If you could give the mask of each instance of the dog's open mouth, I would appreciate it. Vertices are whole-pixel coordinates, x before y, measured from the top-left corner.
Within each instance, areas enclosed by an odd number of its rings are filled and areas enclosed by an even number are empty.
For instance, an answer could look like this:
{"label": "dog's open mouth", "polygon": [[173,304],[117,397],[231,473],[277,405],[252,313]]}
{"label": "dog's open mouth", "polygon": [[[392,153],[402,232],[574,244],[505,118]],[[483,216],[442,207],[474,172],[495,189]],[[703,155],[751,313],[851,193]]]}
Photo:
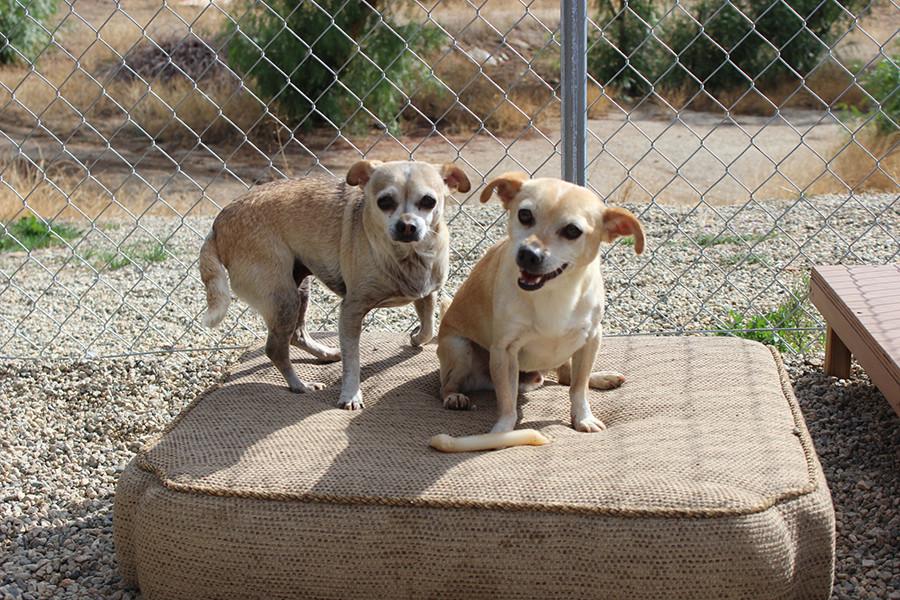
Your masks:
{"label": "dog's open mouth", "polygon": [[518,280],[518,284],[521,289],[528,291],[533,291],[541,288],[548,281],[558,276],[567,268],[568,264],[565,263],[552,272],[541,274],[532,274],[520,269],[520,276]]}

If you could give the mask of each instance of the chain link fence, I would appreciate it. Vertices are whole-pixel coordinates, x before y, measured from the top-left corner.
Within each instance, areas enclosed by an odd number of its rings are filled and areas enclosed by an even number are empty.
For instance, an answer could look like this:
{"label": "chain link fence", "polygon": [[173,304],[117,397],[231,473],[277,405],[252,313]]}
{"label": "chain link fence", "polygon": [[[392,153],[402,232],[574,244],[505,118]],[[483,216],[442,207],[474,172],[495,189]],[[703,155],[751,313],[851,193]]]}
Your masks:
{"label": "chain link fence", "polygon": [[[0,256],[0,355],[7,357],[90,357],[229,348],[245,345],[263,332],[257,317],[235,305],[221,330],[204,330],[198,323],[206,302],[195,264],[200,246],[218,209],[258,182],[315,174],[340,177],[359,157],[457,162],[474,181],[471,195],[456,194],[449,212],[453,270],[446,290],[451,295],[486,249],[504,234],[506,217],[497,205],[478,205],[479,184],[509,169],[568,179],[592,187],[605,202],[628,207],[644,221],[649,249],[638,258],[624,239],[604,251],[608,301],[606,330],[612,334],[705,333],[743,335],[798,352],[818,348],[822,322],[805,297],[811,263],[886,263],[898,260],[900,212],[898,205],[898,30],[900,7],[892,0],[652,0],[555,3],[541,0],[356,2],[336,0],[66,2],[13,0],[0,19]],[[321,329],[335,328],[335,298],[316,288],[309,318]],[[369,328],[409,329],[414,312],[408,307],[374,312]]]}

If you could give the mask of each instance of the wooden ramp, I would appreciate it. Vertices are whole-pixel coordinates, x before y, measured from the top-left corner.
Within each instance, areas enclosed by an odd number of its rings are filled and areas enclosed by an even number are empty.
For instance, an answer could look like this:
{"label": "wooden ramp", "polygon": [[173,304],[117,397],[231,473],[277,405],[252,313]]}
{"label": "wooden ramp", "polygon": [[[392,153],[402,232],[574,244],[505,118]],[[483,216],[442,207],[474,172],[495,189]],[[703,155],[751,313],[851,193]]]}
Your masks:
{"label": "wooden ramp", "polygon": [[810,286],[810,298],[828,323],[825,368],[827,374],[843,378],[849,377],[851,353],[891,404],[896,413],[900,416],[900,264],[856,266],[818,266],[813,268]]}

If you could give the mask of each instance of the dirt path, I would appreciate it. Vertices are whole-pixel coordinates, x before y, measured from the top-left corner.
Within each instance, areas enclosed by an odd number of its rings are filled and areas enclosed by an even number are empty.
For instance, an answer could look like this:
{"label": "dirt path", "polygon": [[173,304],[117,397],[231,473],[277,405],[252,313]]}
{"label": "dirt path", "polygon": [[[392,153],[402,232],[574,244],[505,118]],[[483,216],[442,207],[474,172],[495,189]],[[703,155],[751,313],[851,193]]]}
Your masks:
{"label": "dirt path", "polygon": [[[716,205],[744,203],[751,195],[760,200],[794,197],[799,192],[788,180],[802,188],[822,174],[835,149],[846,136],[843,127],[829,114],[810,111],[786,111],[775,117],[737,116],[731,119],[708,113],[684,112],[675,120],[641,111],[590,121],[589,184],[613,202],[644,202],[652,198],[664,204],[694,204],[701,198]],[[82,163],[108,190],[122,190],[116,200],[125,204],[159,196],[178,210],[200,203],[200,213],[225,204],[251,184],[283,175],[296,176],[311,172],[329,172],[340,176],[364,151],[370,157],[386,159],[411,158],[439,162],[457,159],[477,181],[510,170],[526,170],[541,176],[560,176],[559,130],[533,132],[518,139],[502,139],[486,134],[451,139],[435,133],[427,138],[382,136],[363,140],[341,141],[313,155],[302,148],[309,143],[302,138],[289,144],[287,151],[270,153],[246,145],[237,152],[205,147],[164,149],[136,136],[117,135],[108,146],[97,139],[74,136],[63,147],[50,136],[22,125],[6,123],[2,129],[16,144],[3,137],[0,152],[13,152],[19,143],[35,161]],[[84,168],[75,169],[83,178]]]}

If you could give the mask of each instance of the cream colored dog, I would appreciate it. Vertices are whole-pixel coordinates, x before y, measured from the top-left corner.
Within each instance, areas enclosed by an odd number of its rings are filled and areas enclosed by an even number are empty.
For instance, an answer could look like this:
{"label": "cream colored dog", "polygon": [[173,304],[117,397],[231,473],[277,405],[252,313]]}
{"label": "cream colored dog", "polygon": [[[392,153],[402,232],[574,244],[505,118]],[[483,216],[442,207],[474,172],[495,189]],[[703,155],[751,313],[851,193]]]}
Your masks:
{"label": "cream colored dog", "polygon": [[[601,341],[601,323],[604,306],[604,287],[601,273],[600,244],[622,236],[635,236],[635,252],[642,253],[644,244],[643,230],[635,215],[622,208],[607,208],[595,194],[582,187],[550,178],[529,179],[525,173],[507,173],[491,181],[480,195],[481,202],[487,202],[495,191],[510,215],[507,237],[488,250],[459,290],[442,319],[438,337],[442,401],[448,409],[467,409],[471,403],[465,392],[494,388],[500,413],[492,432],[512,432],[517,420],[517,391],[536,388],[544,381],[540,371],[556,369],[560,383],[569,385],[572,426],[580,432],[599,432],[606,426],[592,414],[587,397],[587,388],[608,389],[621,385],[625,377],[615,372],[591,372]],[[492,435],[490,447],[510,445]]]}
{"label": "cream colored dog", "polygon": [[[292,392],[303,392],[324,387],[322,383],[300,381],[290,361],[290,343],[323,360],[343,360],[340,406],[351,410],[364,407],[360,388],[359,341],[363,317],[374,308],[414,303],[421,324],[411,337],[411,344],[422,345],[433,339],[435,296],[446,280],[449,260],[448,233],[444,218],[444,202],[448,187],[465,193],[471,186],[465,172],[450,163],[439,167],[420,162],[359,161],[349,169],[345,182],[313,177],[275,182],[258,187],[220,211],[202,248],[199,261],[202,280],[206,288],[208,309],[203,322],[212,328],[221,322],[230,303],[229,281],[234,292],[262,315],[268,329],[265,352],[282,374]],[[340,352],[311,338],[305,326],[311,274],[342,298],[339,321]]]}

